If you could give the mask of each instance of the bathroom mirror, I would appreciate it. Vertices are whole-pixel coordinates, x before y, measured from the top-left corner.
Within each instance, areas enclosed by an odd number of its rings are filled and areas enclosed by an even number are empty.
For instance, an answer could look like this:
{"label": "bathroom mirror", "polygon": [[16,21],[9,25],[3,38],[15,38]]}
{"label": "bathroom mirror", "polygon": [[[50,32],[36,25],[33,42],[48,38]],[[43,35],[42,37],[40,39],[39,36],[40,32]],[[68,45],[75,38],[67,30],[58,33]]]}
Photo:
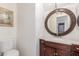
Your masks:
{"label": "bathroom mirror", "polygon": [[56,9],[48,14],[45,21],[45,27],[48,32],[53,35],[57,36],[61,36],[65,35],[69,33],[74,29],[76,22],[76,18],[72,11],[69,10],[64,8],[58,8],[60,9]]}

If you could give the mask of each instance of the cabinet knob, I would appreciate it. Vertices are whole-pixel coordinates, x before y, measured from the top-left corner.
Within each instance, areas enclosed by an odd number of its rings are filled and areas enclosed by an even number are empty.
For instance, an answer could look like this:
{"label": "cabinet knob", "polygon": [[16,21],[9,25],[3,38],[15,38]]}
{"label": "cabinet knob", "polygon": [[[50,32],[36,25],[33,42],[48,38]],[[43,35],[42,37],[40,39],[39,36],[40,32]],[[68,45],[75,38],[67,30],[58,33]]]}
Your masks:
{"label": "cabinet knob", "polygon": [[79,50],[79,48],[75,48],[78,50]]}
{"label": "cabinet knob", "polygon": [[58,54],[59,53],[54,53],[54,56],[57,56]]}
{"label": "cabinet knob", "polygon": [[56,57],[58,54],[59,53],[55,53]]}

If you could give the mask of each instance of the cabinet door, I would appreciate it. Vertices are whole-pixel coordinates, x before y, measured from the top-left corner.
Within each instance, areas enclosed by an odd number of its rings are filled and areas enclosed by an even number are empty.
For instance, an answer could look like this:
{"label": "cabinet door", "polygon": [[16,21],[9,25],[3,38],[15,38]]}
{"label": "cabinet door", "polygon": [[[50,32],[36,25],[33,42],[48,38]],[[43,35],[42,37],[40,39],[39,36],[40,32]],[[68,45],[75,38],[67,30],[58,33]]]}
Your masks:
{"label": "cabinet door", "polygon": [[70,52],[65,50],[57,49],[57,52],[56,52],[58,56],[69,56],[70,54]]}
{"label": "cabinet door", "polygon": [[54,56],[55,54],[55,49],[54,49],[50,47],[46,46],[45,48],[44,55],[47,56]]}

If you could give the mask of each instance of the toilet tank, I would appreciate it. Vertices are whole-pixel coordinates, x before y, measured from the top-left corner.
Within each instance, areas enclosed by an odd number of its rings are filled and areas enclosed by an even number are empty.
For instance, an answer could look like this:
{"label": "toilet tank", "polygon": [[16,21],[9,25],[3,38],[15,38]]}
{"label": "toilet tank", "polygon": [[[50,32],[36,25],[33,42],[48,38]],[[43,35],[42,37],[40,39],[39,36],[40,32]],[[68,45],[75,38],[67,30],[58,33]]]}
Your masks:
{"label": "toilet tank", "polygon": [[16,48],[15,47],[15,40],[9,39],[7,40],[0,40],[0,52],[4,52],[8,50]]}

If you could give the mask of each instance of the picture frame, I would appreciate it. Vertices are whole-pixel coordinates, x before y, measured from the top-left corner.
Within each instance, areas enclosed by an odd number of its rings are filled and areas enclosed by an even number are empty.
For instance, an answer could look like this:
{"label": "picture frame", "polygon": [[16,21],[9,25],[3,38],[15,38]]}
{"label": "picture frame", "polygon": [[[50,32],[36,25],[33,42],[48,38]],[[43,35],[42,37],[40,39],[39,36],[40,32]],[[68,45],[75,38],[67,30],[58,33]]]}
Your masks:
{"label": "picture frame", "polygon": [[0,26],[5,27],[12,27],[13,25],[13,11],[7,9],[2,7],[0,7]]}

